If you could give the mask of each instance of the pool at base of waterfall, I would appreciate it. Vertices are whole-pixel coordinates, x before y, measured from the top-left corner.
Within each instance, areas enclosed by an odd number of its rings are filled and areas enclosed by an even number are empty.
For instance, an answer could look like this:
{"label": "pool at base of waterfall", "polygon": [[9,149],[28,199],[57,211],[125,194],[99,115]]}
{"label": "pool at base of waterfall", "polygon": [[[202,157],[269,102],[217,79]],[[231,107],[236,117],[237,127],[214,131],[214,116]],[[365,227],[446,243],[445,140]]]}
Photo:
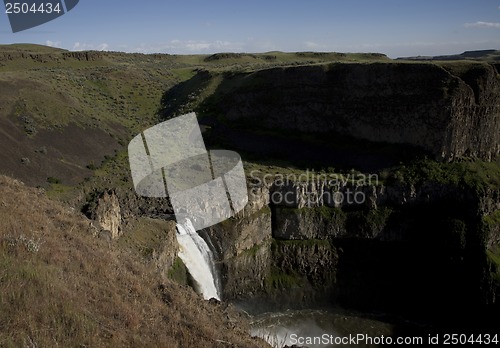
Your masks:
{"label": "pool at base of waterfall", "polygon": [[418,329],[413,336],[407,332],[401,330],[401,323],[395,324],[391,322],[383,315],[358,313],[338,308],[328,309],[311,309],[289,310],[273,312],[267,312],[256,314],[248,314],[251,322],[251,335],[263,338],[274,348],[281,348],[285,346],[292,346],[313,348],[344,347],[352,346],[361,347],[374,347],[385,345],[405,343],[411,340],[413,344],[419,344],[420,340],[426,343],[427,337]]}

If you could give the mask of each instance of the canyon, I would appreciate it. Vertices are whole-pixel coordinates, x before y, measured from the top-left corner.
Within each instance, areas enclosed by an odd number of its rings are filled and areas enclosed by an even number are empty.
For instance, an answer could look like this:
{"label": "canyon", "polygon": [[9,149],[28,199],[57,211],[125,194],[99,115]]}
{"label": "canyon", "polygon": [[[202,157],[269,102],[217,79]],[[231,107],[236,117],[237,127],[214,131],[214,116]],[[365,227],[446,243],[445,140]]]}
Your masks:
{"label": "canyon", "polygon": [[[144,55],[109,52],[71,52],[46,48],[0,47],[0,116],[1,174],[13,176],[75,211],[88,225],[82,232],[95,237],[103,254],[109,248],[141,259],[139,270],[148,267],[161,287],[163,303],[190,302],[196,285],[179,255],[175,218],[169,198],[144,198],[134,192],[126,151],[128,142],[145,129],[179,115],[196,111],[207,149],[229,149],[240,153],[247,177],[248,203],[236,216],[198,232],[213,252],[220,285],[222,303],[207,300],[206,307],[222,315],[217,306],[241,302],[264,310],[337,306],[370,314],[377,313],[420,327],[478,330],[498,326],[500,281],[500,81],[497,61],[464,60],[456,61],[391,60],[380,54],[311,53],[221,54],[201,56]],[[179,301],[173,300],[176,290],[184,295]],[[65,94],[53,92],[64,87]]]}
{"label": "canyon", "polygon": [[[203,138],[214,148],[221,146],[239,151],[260,169],[246,168],[250,202],[238,216],[199,232],[213,246],[222,282],[222,298],[227,301],[246,301],[271,308],[301,308],[324,305],[338,305],[365,311],[379,311],[439,325],[483,326],[498,306],[498,262],[500,192],[498,184],[497,157],[500,149],[500,80],[495,66],[485,63],[336,63],[313,66],[281,67],[248,72],[217,73],[201,70],[191,79],[166,92],[161,116],[166,119],[187,109],[196,110],[206,128]],[[285,161],[286,166],[302,168],[289,180],[284,180],[279,167],[270,169],[269,163]],[[167,202],[150,209],[150,217],[171,214]],[[373,178],[368,183],[349,179],[357,175]],[[465,316],[457,308],[468,308],[477,315]],[[266,174],[279,180],[256,178],[255,173]],[[321,169],[309,178],[309,166]]]}

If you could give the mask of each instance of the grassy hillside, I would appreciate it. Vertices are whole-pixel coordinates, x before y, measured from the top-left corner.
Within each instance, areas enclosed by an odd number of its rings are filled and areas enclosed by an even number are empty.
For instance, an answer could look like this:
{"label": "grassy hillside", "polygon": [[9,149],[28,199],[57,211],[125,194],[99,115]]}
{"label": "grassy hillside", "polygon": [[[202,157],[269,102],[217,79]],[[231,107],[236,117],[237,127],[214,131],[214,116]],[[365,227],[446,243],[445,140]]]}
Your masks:
{"label": "grassy hillside", "polygon": [[13,347],[89,346],[96,347],[152,346],[173,347],[266,347],[263,343],[249,337],[243,320],[226,306],[203,301],[190,290],[167,280],[162,281],[152,266],[130,250],[102,239],[93,237],[93,229],[85,218],[71,209],[49,200],[42,191],[26,187],[18,181],[0,176],[0,347]]}
{"label": "grassy hillside", "polygon": [[384,55],[304,52],[297,53],[270,52],[262,54],[244,54],[224,53],[212,55],[179,56],[162,54],[143,55],[112,52],[72,52],[43,46],[27,44],[0,45],[0,149],[0,173],[20,178],[29,185],[49,187],[49,182],[74,185],[93,175],[93,171],[106,159],[124,150],[129,141],[140,131],[158,122],[158,112],[164,92],[176,85],[191,78],[201,69],[207,69],[215,72],[252,70],[278,66],[313,64],[335,61],[364,61],[389,60]]}

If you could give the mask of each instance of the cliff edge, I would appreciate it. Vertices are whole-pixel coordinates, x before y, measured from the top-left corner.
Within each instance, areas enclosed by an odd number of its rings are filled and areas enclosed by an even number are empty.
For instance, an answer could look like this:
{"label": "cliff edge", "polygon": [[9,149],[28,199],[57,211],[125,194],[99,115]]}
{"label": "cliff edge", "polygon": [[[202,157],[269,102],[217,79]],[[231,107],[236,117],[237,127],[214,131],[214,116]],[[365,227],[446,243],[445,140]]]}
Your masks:
{"label": "cliff edge", "polygon": [[[319,65],[272,68],[251,72],[225,73],[222,77],[212,73],[200,72],[204,77],[196,76],[192,79],[203,80],[205,85],[215,90],[199,104],[199,114],[215,117],[227,127],[240,129],[277,130],[291,134],[318,134],[329,137],[333,142],[336,138],[351,137],[357,140],[394,145],[410,145],[422,150],[438,160],[449,161],[463,157],[475,157],[489,161],[500,153],[500,79],[495,67],[487,63],[463,62],[429,63],[401,62],[378,63],[335,63]],[[217,135],[228,140],[227,129],[219,127],[220,131]],[[209,81],[221,80],[216,89]],[[165,100],[171,100],[168,91]]]}

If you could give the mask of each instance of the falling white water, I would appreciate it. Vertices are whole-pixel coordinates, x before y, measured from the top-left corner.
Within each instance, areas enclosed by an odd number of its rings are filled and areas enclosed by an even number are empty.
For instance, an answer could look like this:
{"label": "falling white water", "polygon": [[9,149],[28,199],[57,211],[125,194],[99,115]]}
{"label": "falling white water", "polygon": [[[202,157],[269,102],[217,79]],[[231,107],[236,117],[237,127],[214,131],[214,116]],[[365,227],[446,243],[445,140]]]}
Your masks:
{"label": "falling white water", "polygon": [[207,244],[197,233],[192,223],[189,219],[185,219],[177,224],[177,239],[180,247],[179,256],[186,266],[195,283],[195,289],[207,300],[213,298],[221,300],[216,286],[217,276],[215,271],[213,255]]}

